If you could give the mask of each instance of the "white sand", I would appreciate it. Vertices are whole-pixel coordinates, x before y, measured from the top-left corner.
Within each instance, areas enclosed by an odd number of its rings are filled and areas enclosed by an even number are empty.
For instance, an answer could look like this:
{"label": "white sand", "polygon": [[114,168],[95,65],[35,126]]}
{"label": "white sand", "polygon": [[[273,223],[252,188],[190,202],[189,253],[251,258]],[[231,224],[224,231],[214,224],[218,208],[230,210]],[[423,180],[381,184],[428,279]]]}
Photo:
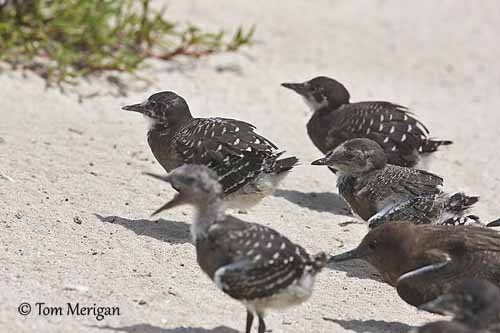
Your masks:
{"label": "white sand", "polygon": [[[244,328],[245,308],[220,292],[196,265],[194,249],[189,240],[190,210],[181,208],[164,214],[159,221],[150,220],[149,214],[171,196],[173,191],[159,182],[141,175],[142,171],[161,172],[147,146],[144,122],[139,115],[120,111],[122,105],[139,101],[155,91],[170,88],[185,97],[196,116],[224,116],[250,121],[263,134],[302,160],[303,165],[295,169],[284,182],[282,190],[242,218],[274,227],[313,253],[324,249],[336,253],[354,247],[367,231],[364,224],[339,225],[354,218],[336,214],[342,205],[335,194],[335,177],[325,169],[307,165],[320,155],[306,135],[305,124],[307,117],[305,105],[297,95],[279,86],[282,81],[302,81],[321,74],[337,78],[350,89],[353,100],[385,99],[409,106],[437,137],[455,140],[455,145],[437,155],[431,169],[446,177],[446,186],[476,194],[482,198],[475,211],[486,221],[500,215],[496,196],[500,186],[498,142],[500,71],[498,33],[500,3],[495,1],[335,1],[331,0],[301,1],[220,1],[187,0],[169,2],[170,17],[214,28],[256,23],[259,44],[241,54],[218,55],[180,66],[170,63],[156,63],[141,72],[155,82],[145,90],[135,91],[127,97],[102,96],[79,104],[74,95],[63,95],[56,90],[45,90],[43,80],[31,75],[24,79],[19,73],[5,72],[0,75],[0,138],[0,172],[16,181],[0,178],[0,332],[21,332],[239,332]],[[422,313],[405,304],[388,285],[369,279],[373,272],[365,265],[356,263],[337,270],[327,269],[319,276],[314,296],[306,304],[281,313],[269,313],[266,324],[274,332],[402,332],[438,317]],[[92,317],[18,315],[17,308],[21,302],[44,302],[53,307],[78,302],[83,305],[120,306],[121,315],[98,321]],[[110,87],[94,82],[84,89],[104,92]],[[77,215],[83,223],[73,222]]]}

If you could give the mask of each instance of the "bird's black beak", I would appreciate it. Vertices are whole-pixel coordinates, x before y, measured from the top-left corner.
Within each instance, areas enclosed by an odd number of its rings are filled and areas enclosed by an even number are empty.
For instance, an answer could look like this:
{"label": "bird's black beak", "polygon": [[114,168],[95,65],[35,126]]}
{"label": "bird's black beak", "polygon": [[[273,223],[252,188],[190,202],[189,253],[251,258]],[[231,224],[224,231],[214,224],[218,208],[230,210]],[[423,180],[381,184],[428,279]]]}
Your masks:
{"label": "bird's black beak", "polygon": [[303,96],[308,94],[308,89],[306,84],[302,83],[282,83],[281,86],[292,90]]}
{"label": "bird's black beak", "polygon": [[174,198],[162,206],[150,215],[153,216],[154,216],[163,211],[166,210],[182,205],[185,203],[185,199],[183,193],[184,192],[178,192],[174,197]]}
{"label": "bird's black beak", "polygon": [[138,103],[140,104],[135,104],[124,106],[123,105],[122,110],[131,111],[142,113],[144,113],[146,110],[146,103]]}
{"label": "bird's black beak", "polygon": [[312,162],[311,161],[311,165],[321,165],[321,166],[329,164],[327,162],[326,156],[322,158],[318,159]]}
{"label": "bird's black beak", "polygon": [[[150,215],[152,216],[156,215],[161,212],[184,204],[186,203],[185,198],[183,192],[178,192],[174,197],[174,198],[169,201],[154,212]],[[167,182],[171,184],[172,182],[172,178],[168,175],[165,176],[147,172],[142,173],[156,179],[158,179]]]}
{"label": "bird's black beak", "polygon": [[440,296],[433,300],[419,306],[418,309],[427,311],[433,313],[443,315],[449,315],[455,313],[454,309],[458,309],[460,302],[453,294],[445,294]]}
{"label": "bird's black beak", "polygon": [[361,256],[358,249],[357,248],[350,251],[345,252],[341,254],[336,255],[331,257],[329,261],[332,262],[340,262],[347,261],[355,259],[359,259],[362,257]]}

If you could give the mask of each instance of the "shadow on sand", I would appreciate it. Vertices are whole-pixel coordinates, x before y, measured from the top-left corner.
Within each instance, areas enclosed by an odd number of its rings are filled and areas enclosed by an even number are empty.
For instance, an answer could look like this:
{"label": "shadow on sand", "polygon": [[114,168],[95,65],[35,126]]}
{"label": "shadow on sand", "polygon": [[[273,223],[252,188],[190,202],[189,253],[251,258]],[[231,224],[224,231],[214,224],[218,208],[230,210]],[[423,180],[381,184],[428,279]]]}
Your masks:
{"label": "shadow on sand", "polygon": [[238,333],[239,331],[233,329],[225,326],[221,326],[210,329],[190,327],[168,328],[163,328],[155,326],[148,324],[138,324],[134,325],[121,327],[101,326],[92,326],[92,327],[101,329],[105,330],[109,330],[119,332],[136,333]]}
{"label": "shadow on sand", "polygon": [[405,333],[414,327],[408,325],[403,323],[395,322],[389,322],[377,320],[369,320],[365,321],[359,320],[341,320],[330,318],[324,317],[323,319],[326,321],[330,321],[340,325],[345,329],[350,330],[357,332],[384,333],[388,332],[395,333]]}
{"label": "shadow on sand", "polygon": [[305,193],[299,191],[278,189],[274,192],[274,196],[283,198],[299,206],[320,212],[327,212],[338,215],[352,216],[350,207],[349,207],[342,197],[335,193],[329,192],[313,192]]}
{"label": "shadow on sand", "polygon": [[361,260],[353,260],[353,261],[337,263],[330,263],[327,267],[332,270],[346,272],[348,277],[354,277],[360,279],[366,279],[378,281],[384,283],[381,278],[377,271],[367,263]]}
{"label": "shadow on sand", "polygon": [[93,214],[102,222],[116,224],[120,225],[128,229],[141,236],[146,236],[172,244],[191,243],[190,230],[189,231],[190,225],[186,223],[167,220],[163,219],[155,220],[138,219],[136,220],[128,219],[117,216],[107,216],[105,217],[98,214]]}

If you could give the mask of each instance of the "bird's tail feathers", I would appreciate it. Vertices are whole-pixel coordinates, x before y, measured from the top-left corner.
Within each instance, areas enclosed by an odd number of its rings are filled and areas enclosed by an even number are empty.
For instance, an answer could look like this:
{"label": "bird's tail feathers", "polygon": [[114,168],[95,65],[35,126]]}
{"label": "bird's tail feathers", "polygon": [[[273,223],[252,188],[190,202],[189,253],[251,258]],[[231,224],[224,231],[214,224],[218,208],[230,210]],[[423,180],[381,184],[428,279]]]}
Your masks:
{"label": "bird's tail feathers", "polygon": [[467,225],[484,226],[481,222],[478,216],[474,215],[467,215],[465,216],[457,216],[449,218],[442,223],[444,225],[460,226]]}
{"label": "bird's tail feathers", "polygon": [[299,164],[299,159],[294,156],[281,159],[277,159],[285,152],[279,152],[275,157],[274,163],[268,168],[267,172],[269,173],[273,173],[278,174],[289,171],[291,169]]}
{"label": "bird's tail feathers", "polygon": [[419,147],[419,152],[424,153],[428,153],[436,151],[440,146],[451,145],[453,142],[449,140],[439,140],[431,138],[425,140],[423,144]]}
{"label": "bird's tail feathers", "polygon": [[320,272],[331,260],[330,261],[331,256],[328,255],[324,252],[320,252],[312,256],[312,265],[314,272]]}
{"label": "bird's tail feathers", "polygon": [[479,198],[478,196],[468,196],[462,192],[458,192],[450,196],[446,204],[445,210],[450,213],[459,214],[471,208],[474,204],[478,202]]}

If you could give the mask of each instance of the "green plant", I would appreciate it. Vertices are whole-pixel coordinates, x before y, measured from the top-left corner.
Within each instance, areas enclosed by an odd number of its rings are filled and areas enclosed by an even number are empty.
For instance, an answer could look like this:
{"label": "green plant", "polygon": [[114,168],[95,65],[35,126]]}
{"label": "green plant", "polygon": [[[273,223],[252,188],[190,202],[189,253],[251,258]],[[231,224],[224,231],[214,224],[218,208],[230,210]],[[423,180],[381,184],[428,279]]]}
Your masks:
{"label": "green plant", "polygon": [[167,60],[180,55],[198,57],[217,52],[236,51],[242,46],[251,44],[254,32],[254,26],[247,30],[239,27],[233,35],[228,37],[224,31],[213,33],[204,31],[193,25],[181,25],[164,19],[164,9],[159,11],[151,8],[149,0],[45,0],[2,0],[0,4],[0,60],[15,66],[33,70],[46,79],[50,83],[71,82],[73,78],[85,76],[98,72],[110,70],[134,72],[146,58],[152,57]]}

